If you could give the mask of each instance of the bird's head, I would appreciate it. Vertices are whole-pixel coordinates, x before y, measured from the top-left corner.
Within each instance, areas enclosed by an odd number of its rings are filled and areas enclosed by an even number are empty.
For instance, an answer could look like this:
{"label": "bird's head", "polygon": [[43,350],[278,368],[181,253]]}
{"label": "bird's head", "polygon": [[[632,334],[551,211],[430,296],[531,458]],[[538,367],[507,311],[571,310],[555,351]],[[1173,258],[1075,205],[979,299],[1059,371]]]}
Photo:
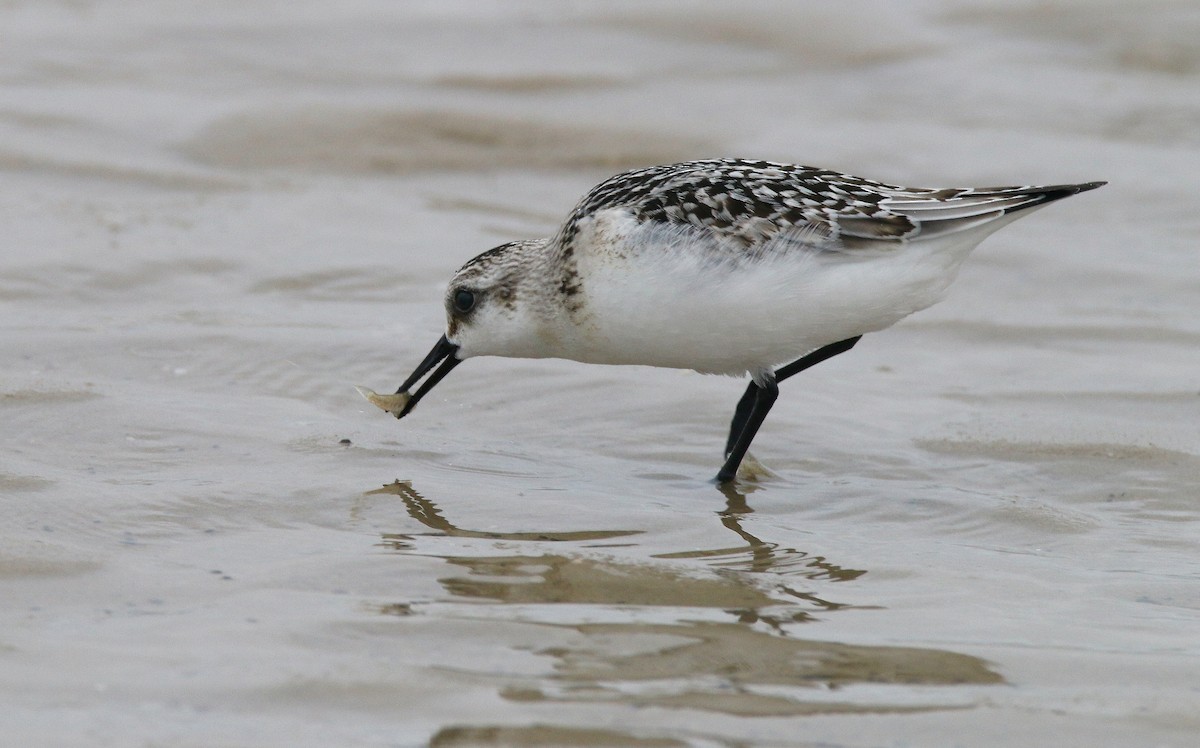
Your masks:
{"label": "bird's head", "polygon": [[396,392],[405,393],[426,375],[430,375],[411,396],[406,405],[396,416],[400,418],[407,414],[425,394],[463,360],[476,356],[493,355],[511,357],[544,357],[551,348],[553,303],[541,272],[545,266],[546,239],[513,242],[490,249],[464,264],[454,275],[445,291],[446,330],[435,346]]}

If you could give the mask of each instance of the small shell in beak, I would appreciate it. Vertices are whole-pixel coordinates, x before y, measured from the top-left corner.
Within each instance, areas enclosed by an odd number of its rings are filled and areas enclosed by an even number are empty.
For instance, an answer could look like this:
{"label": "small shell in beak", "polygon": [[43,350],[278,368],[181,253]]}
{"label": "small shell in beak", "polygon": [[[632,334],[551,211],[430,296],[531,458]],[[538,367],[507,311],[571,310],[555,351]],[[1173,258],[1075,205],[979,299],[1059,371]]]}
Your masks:
{"label": "small shell in beak", "polygon": [[378,408],[399,417],[411,398],[410,392],[401,392],[393,394],[380,394],[368,388],[360,386],[354,386],[358,393]]}

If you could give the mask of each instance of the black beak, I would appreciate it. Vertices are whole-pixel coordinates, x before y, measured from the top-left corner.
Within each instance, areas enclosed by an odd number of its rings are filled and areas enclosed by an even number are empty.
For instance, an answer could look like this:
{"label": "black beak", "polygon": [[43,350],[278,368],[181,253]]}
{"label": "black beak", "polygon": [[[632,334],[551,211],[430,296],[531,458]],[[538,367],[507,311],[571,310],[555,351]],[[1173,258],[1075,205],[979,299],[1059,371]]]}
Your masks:
{"label": "black beak", "polygon": [[402,418],[410,412],[424,395],[429,391],[455,367],[462,361],[456,357],[458,346],[452,343],[443,335],[427,356],[397,390],[397,394],[406,392],[429,371],[434,370],[410,398],[401,411],[396,415],[397,419]]}

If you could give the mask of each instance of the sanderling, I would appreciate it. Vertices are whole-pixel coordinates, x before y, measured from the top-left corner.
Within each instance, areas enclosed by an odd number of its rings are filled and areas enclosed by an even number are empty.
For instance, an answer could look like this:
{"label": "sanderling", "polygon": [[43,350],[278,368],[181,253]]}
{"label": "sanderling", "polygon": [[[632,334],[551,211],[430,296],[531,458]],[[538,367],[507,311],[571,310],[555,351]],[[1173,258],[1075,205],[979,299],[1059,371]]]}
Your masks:
{"label": "sanderling", "polygon": [[[605,180],[584,196],[553,237],[507,243],[472,258],[455,273],[443,297],[448,321],[444,335],[393,396],[364,395],[399,418],[408,414],[422,397],[464,359],[481,355],[569,359],[588,363],[650,365],[730,375],[749,374],[751,380],[734,413],[718,482],[733,480],[749,446],[778,395],[778,382],[852,348],[863,334],[881,330],[941,299],[969,252],[988,235],[1035,208],[1106,183],[980,188],[908,188],[801,165],[741,160],[700,160],[629,171]],[[413,394],[409,388],[433,371]]]}

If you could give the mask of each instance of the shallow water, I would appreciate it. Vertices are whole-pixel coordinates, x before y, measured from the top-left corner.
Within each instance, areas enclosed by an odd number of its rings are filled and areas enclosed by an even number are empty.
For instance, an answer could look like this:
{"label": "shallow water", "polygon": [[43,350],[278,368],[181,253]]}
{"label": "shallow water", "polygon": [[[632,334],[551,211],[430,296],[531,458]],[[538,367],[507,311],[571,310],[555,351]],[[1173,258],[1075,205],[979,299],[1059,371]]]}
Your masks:
{"label": "shallow water", "polygon": [[[0,226],[1,421],[0,673],[6,738],[16,745],[1163,745],[1193,745],[1200,730],[1200,410],[1196,174],[1200,172],[1200,15],[1188,4],[937,2],[708,6],[612,2],[593,12],[546,2],[491,4],[348,2],[265,3],[0,2]],[[463,260],[503,240],[547,234],[589,185],[623,167],[717,154],[807,162],[891,181],[931,184],[1110,181],[1108,187],[1057,204],[992,236],[969,261],[947,300],[787,384],[754,449],[774,477],[721,492],[710,483],[741,382],[685,372],[482,359],[462,366],[401,424],[359,398],[355,383],[386,391],[411,371],[441,331],[441,284]]]}

